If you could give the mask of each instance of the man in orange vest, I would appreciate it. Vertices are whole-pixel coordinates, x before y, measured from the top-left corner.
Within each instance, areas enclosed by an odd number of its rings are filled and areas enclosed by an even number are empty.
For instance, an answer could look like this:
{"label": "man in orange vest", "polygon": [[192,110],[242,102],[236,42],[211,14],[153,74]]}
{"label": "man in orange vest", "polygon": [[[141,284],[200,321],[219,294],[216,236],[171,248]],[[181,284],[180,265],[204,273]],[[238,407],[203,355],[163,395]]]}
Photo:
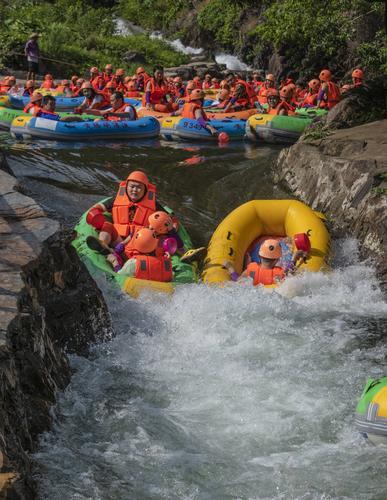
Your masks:
{"label": "man in orange vest", "polygon": [[237,79],[235,75],[231,73],[227,77],[227,82],[233,90],[232,97],[227,105],[224,110],[225,113],[232,109],[236,111],[238,110],[252,108],[257,100],[257,97],[254,90],[252,86],[245,81],[241,79]]}
{"label": "man in orange vest", "polygon": [[332,75],[330,70],[325,69],[320,72],[319,79],[321,84],[317,99],[317,107],[331,109],[340,101],[341,97],[340,91],[338,87],[332,80]]}

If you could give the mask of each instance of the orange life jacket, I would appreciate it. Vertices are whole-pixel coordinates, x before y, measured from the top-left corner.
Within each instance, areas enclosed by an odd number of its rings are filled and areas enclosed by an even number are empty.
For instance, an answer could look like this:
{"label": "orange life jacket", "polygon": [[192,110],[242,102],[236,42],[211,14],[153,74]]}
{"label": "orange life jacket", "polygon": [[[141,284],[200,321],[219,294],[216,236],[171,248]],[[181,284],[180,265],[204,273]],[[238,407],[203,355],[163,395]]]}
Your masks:
{"label": "orange life jacket", "polygon": [[254,105],[254,104],[257,100],[257,96],[252,86],[245,81],[240,79],[239,78],[236,82],[236,87],[240,86],[241,85],[244,87],[245,91],[245,98],[238,99],[237,104],[239,100],[240,101],[247,99],[247,103],[252,106]]}
{"label": "orange life jacket", "polygon": [[314,106],[316,105],[318,93],[313,93],[315,94],[309,93],[305,98],[302,104],[303,107],[310,106]]}
{"label": "orange life jacket", "polygon": [[35,115],[41,108],[36,103],[32,103],[30,102],[24,107],[23,112],[24,113],[32,114]]}
{"label": "orange life jacket", "polygon": [[183,105],[182,112],[180,116],[183,118],[194,119],[196,120],[195,112],[198,108],[202,110],[202,115],[204,120],[207,120],[207,117],[201,105],[198,104],[194,102],[188,102]]}
{"label": "orange life jacket", "polygon": [[282,109],[286,110],[288,115],[294,115],[294,109],[295,109],[292,105],[285,101],[281,101],[276,107],[277,108],[269,109],[268,114],[274,115],[278,115],[279,113]]}
{"label": "orange life jacket", "polygon": [[[137,113],[135,107],[127,103],[124,103],[121,107],[113,111],[110,112],[115,113],[123,113],[127,112],[127,108],[129,107],[132,108],[132,109],[134,113],[134,119],[137,120]],[[117,121],[123,119],[125,120],[125,118],[122,118],[113,116],[109,116],[108,118],[107,116],[107,120],[112,121]]]}
{"label": "orange life jacket", "polygon": [[136,260],[136,268],[134,277],[140,279],[157,281],[162,282],[168,282],[172,281],[173,275],[172,267],[172,263],[170,258],[163,255],[159,257],[147,255],[138,255],[134,257]]}
{"label": "orange life jacket", "polygon": [[263,104],[267,103],[267,90],[270,88],[275,88],[274,86],[270,87],[269,87],[265,85],[267,84],[263,83],[260,88],[258,94],[258,99],[261,104]]}
{"label": "orange life jacket", "polygon": [[329,109],[333,108],[341,99],[340,89],[339,88],[334,82],[330,81],[326,82],[328,85],[328,89],[326,97],[320,104],[320,107],[324,108],[326,107]]}
{"label": "orange life jacket", "polygon": [[[127,195],[126,188],[127,182],[125,181],[120,183],[119,189],[114,202],[112,210],[113,224],[120,236],[125,238],[125,237],[143,227],[148,226],[148,219],[150,215],[156,211],[156,188],[153,184],[149,183],[147,191],[144,196],[139,202],[135,203],[130,200]],[[130,209],[135,206],[135,211],[132,220],[130,218]]]}
{"label": "orange life jacket", "polygon": [[56,87],[56,86],[53,80],[44,80],[41,85],[41,88],[46,89],[55,89]]}
{"label": "orange life jacket", "polygon": [[[164,79],[160,85],[156,82],[154,78],[150,78],[147,82],[147,86],[150,81],[151,92],[150,99],[150,104],[159,104],[163,102],[168,92],[168,84]],[[146,107],[146,96],[144,93],[142,100],[142,105]]]}
{"label": "orange life jacket", "polygon": [[247,275],[253,279],[253,285],[256,286],[260,284],[265,285],[271,285],[276,283],[276,278],[280,279],[284,278],[285,274],[283,269],[277,266],[271,269],[263,269],[261,265],[255,262],[251,262],[247,267]]}

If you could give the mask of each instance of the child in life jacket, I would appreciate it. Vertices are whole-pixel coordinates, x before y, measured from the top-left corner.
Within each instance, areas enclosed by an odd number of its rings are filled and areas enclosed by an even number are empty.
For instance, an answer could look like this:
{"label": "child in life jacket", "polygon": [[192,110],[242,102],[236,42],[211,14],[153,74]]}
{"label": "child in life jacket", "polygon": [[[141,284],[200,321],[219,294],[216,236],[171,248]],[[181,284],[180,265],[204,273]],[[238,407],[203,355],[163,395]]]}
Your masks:
{"label": "child in life jacket", "polygon": [[180,256],[184,254],[184,244],[177,231],[177,221],[174,222],[171,216],[163,211],[157,211],[150,215],[148,219],[150,229],[154,230],[158,238],[159,238],[158,251],[167,252],[170,256],[177,252]]}

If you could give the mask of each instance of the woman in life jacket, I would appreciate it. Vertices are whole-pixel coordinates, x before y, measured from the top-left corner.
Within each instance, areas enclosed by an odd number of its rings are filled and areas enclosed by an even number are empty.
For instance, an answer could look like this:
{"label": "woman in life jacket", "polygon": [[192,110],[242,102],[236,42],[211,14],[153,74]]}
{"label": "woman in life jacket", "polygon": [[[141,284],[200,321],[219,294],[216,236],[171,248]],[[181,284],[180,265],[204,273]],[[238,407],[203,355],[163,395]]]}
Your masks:
{"label": "woman in life jacket", "polygon": [[190,100],[183,105],[184,106],[170,115],[173,116],[180,116],[184,118],[196,120],[200,126],[204,128],[212,135],[217,137],[220,133],[212,126],[211,126],[203,109],[204,97],[204,91],[200,89],[194,89],[190,95]]}
{"label": "woman in life jacket", "polygon": [[300,102],[301,107],[306,108],[315,107],[317,103],[317,99],[318,93],[320,86],[320,82],[316,79],[312,79],[308,84],[308,91],[304,99]]}
{"label": "woman in life jacket", "polygon": [[89,113],[94,110],[100,110],[108,107],[110,103],[107,99],[103,93],[97,93],[90,82],[84,82],[81,87],[81,92],[84,97],[84,99],[80,106],[74,109],[75,112],[80,113],[84,112]]}
{"label": "woman in life jacket", "polygon": [[152,109],[159,112],[170,112],[174,110],[173,102],[167,99],[168,91],[168,84],[164,77],[164,69],[160,66],[156,66],[153,73],[153,77],[148,80],[145,89],[145,95],[143,96],[142,105],[148,109]]}
{"label": "woman in life jacket", "polygon": [[[91,225],[99,232],[97,239],[91,236],[86,240],[87,245],[94,250],[101,252],[108,250],[108,252],[118,244],[127,243],[140,228],[148,226],[148,219],[151,214],[164,208],[156,201],[156,187],[150,183],[146,174],[141,171],[133,171],[128,176],[126,180],[121,182],[115,199],[111,198],[103,203],[99,203],[93,206],[89,211],[86,220]],[[109,211],[112,215],[112,222],[106,221],[104,213]]]}
{"label": "woman in life jacket", "polygon": [[225,107],[224,112],[227,112],[231,110],[236,111],[247,109],[254,107],[257,97],[253,88],[245,81],[240,78],[238,78],[232,73],[227,76],[227,82],[232,89],[232,93],[231,98],[229,102]]}
{"label": "woman in life jacket", "polygon": [[272,89],[275,88],[275,78],[273,74],[267,74],[263,83],[260,87],[260,88],[258,92],[258,101],[261,103],[259,104],[263,104],[267,103],[267,93],[268,89]]}
{"label": "woman in life jacket", "polygon": [[36,116],[37,112],[41,109],[41,107],[43,96],[40,92],[35,92],[31,97],[29,103],[24,107],[23,112],[24,113],[32,114],[32,115]]}
{"label": "woman in life jacket", "polygon": [[329,69],[325,69],[320,72],[319,79],[321,84],[316,103],[317,107],[331,109],[340,101],[341,97],[340,91],[338,87],[332,80],[332,75]]}
{"label": "woman in life jacket", "polygon": [[121,91],[114,91],[110,96],[110,103],[111,107],[107,109],[101,110],[93,110],[89,111],[90,114],[98,116],[110,121],[115,121],[126,120],[133,121],[137,119],[137,114],[135,108],[130,104],[124,102],[124,97]]}
{"label": "woman in life jacket", "polygon": [[51,90],[56,89],[56,87],[55,83],[51,74],[46,74],[40,88],[45,89]]}

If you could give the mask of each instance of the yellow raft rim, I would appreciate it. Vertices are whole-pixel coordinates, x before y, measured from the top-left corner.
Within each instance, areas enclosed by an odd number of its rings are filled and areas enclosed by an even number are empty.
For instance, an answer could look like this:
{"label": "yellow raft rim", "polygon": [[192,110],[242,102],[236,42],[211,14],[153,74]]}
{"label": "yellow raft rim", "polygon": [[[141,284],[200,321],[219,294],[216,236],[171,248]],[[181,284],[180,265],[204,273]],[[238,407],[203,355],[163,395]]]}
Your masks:
{"label": "yellow raft rim", "polygon": [[[213,234],[209,244],[201,279],[206,283],[213,284],[230,281],[230,274],[223,266],[224,261],[231,262],[238,274],[242,274],[245,254],[252,242],[261,236],[274,237],[292,237],[299,233],[307,233],[311,242],[311,251],[306,263],[301,264],[299,269],[315,272],[329,269],[328,265],[330,250],[330,237],[323,221],[324,217],[321,213],[314,211],[302,202],[295,200],[253,200],[242,205],[235,209],[221,222]],[[269,285],[270,289],[278,285]]]}

